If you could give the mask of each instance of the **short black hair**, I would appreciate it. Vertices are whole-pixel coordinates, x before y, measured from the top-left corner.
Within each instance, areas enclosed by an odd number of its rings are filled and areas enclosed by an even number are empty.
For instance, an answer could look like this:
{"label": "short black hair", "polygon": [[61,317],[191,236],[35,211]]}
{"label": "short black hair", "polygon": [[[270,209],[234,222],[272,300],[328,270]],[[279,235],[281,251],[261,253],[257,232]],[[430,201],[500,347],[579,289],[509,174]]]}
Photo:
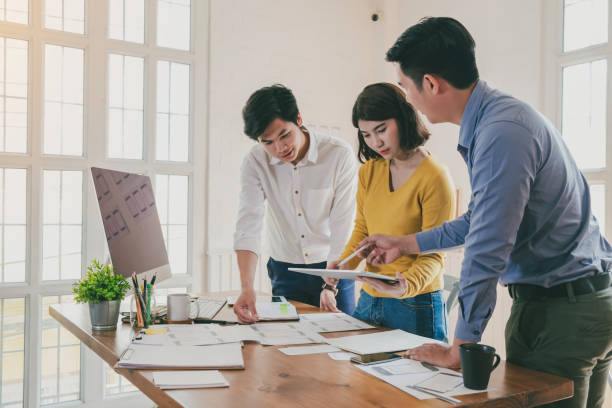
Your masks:
{"label": "short black hair", "polygon": [[354,127],[358,129],[357,134],[359,143],[358,158],[361,164],[370,159],[382,158],[382,156],[368,147],[359,129],[358,120],[377,121],[382,121],[390,119],[396,119],[399,133],[400,147],[407,152],[422,145],[428,140],[430,133],[422,122],[411,104],[407,102],[405,93],[398,87],[389,83],[377,83],[366,86],[358,96],[352,111],[352,122]]}
{"label": "short black hair", "polygon": [[424,74],[431,74],[439,76],[458,89],[465,89],[478,80],[479,76],[474,54],[475,44],[474,40],[466,28],[457,20],[447,17],[427,17],[420,20],[417,24],[410,27],[400,36],[392,47],[387,51],[386,58],[388,62],[398,62],[403,73],[412,79],[419,91],[422,89],[422,82]]}
{"label": "short black hair", "polygon": [[272,122],[277,118],[287,122],[292,122],[298,125],[298,116],[299,112],[296,100],[291,90],[280,84],[274,84],[274,85],[262,88],[254,92],[249,98],[242,111],[244,123],[244,133],[250,138],[257,141],[259,137]]}

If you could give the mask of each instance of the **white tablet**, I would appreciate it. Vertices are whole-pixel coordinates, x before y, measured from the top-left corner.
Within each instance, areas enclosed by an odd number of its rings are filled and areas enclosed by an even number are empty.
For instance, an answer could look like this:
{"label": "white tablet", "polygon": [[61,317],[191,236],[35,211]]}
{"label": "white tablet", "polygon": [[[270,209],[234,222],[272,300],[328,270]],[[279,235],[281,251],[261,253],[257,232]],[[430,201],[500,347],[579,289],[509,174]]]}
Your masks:
{"label": "white tablet", "polygon": [[383,280],[390,284],[393,284],[398,282],[397,278],[375,273],[364,271],[345,270],[329,269],[292,268],[288,268],[289,271],[297,272],[316,276],[340,279],[355,279],[358,277],[365,277]]}

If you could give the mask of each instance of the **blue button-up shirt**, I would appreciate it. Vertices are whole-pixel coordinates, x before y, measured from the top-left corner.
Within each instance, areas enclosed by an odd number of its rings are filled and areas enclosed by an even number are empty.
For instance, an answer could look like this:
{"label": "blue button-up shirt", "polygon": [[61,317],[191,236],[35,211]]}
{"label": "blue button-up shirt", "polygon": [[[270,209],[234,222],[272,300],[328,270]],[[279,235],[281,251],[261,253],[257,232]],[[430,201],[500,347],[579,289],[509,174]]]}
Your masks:
{"label": "blue button-up shirt", "polygon": [[465,255],[462,266],[459,297],[460,312],[455,334],[458,339],[469,341],[479,341],[496,304],[496,285],[499,279],[504,284],[522,283],[549,287],[585,277],[607,272],[612,265],[612,248],[600,233],[597,221],[591,213],[591,199],[588,185],[558,132],[549,121],[527,104],[491,88],[483,81],[479,81],[473,90],[462,117],[458,149],[467,164],[472,190],[472,196],[466,213],[457,219],[431,230],[418,233],[416,237],[421,251],[465,245]]}

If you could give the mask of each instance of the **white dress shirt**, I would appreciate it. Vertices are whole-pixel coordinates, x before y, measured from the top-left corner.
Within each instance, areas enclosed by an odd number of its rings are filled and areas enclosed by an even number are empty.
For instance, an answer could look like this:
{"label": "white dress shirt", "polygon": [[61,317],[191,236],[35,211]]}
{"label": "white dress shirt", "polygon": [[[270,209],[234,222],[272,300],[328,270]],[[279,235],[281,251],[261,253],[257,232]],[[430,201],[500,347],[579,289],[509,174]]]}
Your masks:
{"label": "white dress shirt", "polygon": [[259,255],[262,225],[265,213],[267,239],[266,252],[277,261],[298,264],[309,264],[338,259],[350,235],[355,212],[357,177],[357,162],[353,151],[346,141],[310,132],[310,147],[304,158],[296,165],[284,162],[268,154],[260,144],[253,147],[244,159],[241,169],[241,187],[239,211],[234,238],[234,250],[250,250]]}

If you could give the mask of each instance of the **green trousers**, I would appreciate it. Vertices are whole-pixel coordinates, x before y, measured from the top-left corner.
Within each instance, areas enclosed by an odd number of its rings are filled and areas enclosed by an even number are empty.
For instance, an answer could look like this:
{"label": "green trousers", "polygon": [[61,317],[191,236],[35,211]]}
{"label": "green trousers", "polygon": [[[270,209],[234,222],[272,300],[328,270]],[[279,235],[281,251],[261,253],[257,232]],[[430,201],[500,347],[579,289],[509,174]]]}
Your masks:
{"label": "green trousers", "polygon": [[547,407],[582,408],[602,407],[612,358],[612,286],[591,294],[527,301],[514,301],[505,332],[507,355],[508,362],[571,379],[574,381],[574,397],[547,405]]}

